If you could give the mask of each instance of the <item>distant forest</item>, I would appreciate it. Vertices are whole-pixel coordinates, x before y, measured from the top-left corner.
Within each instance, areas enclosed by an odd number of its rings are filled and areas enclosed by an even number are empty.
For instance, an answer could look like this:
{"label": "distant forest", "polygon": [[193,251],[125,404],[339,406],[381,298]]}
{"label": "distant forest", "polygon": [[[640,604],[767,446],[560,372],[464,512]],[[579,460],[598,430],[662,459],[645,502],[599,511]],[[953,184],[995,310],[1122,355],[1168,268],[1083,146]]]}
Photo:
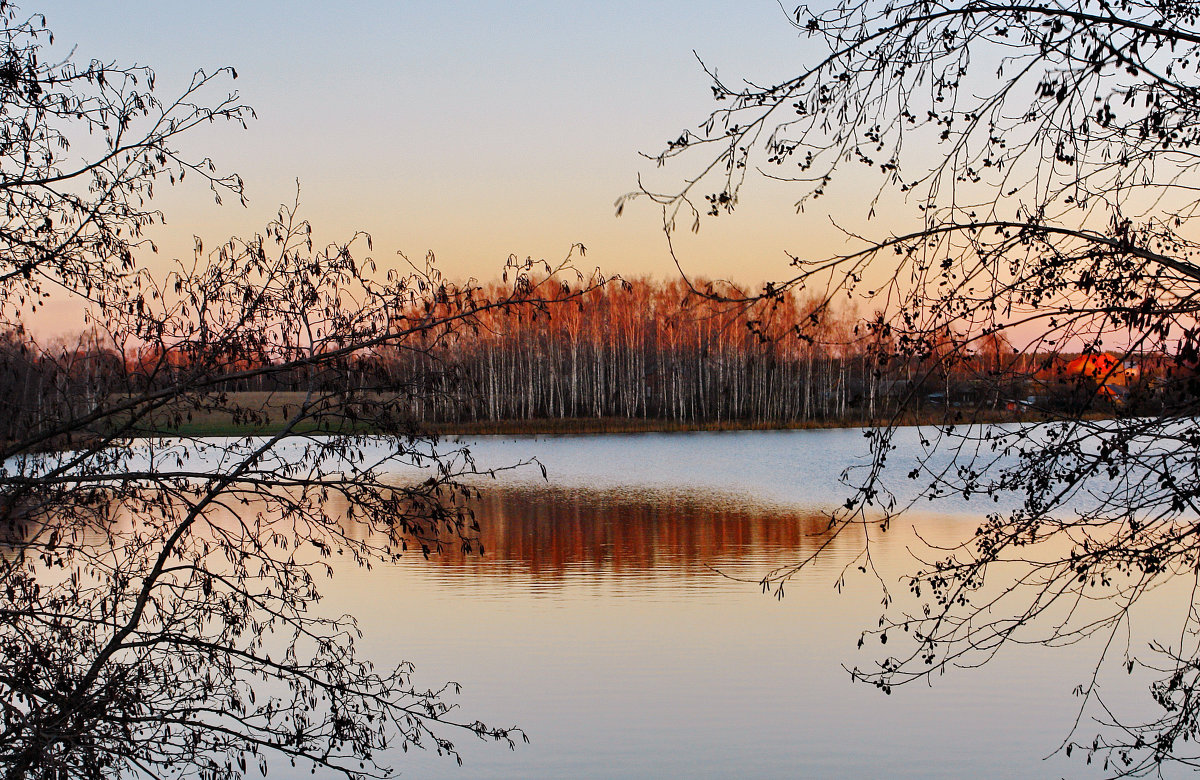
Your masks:
{"label": "distant forest", "polygon": [[[1149,387],[1161,386],[1176,365],[1164,356],[1144,356],[1136,363],[1111,358],[1072,363],[1068,357],[1021,354],[999,338],[982,339],[966,352],[932,343],[902,356],[886,338],[869,331],[854,308],[835,309],[791,294],[752,309],[693,293],[682,281],[617,280],[576,297],[563,287],[561,300],[534,299],[497,312],[480,313],[452,331],[431,331],[426,341],[409,349],[387,348],[356,352],[339,362],[323,361],[319,372],[290,356],[275,355],[265,341],[249,338],[200,354],[197,345],[178,343],[115,348],[98,331],[38,349],[17,329],[0,335],[0,404],[8,437],[45,414],[84,413],[99,395],[145,392],[192,374],[204,393],[306,391],[395,394],[405,416],[420,422],[500,421],[567,418],[618,418],[660,420],[681,423],[821,424],[876,421],[909,410],[966,405],[1012,411],[1036,406],[1048,411],[1076,404],[1145,405]],[[709,293],[730,290],[707,282]]]}

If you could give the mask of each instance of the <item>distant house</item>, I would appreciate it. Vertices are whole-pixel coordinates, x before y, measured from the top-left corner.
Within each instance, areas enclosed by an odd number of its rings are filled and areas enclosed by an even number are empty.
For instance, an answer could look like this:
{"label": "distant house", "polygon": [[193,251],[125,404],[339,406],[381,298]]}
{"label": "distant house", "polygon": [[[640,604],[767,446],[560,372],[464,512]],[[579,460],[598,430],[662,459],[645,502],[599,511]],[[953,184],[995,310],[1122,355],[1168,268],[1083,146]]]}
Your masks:
{"label": "distant house", "polygon": [[1119,361],[1112,355],[1104,353],[1084,354],[1067,363],[1065,367],[1065,375],[1069,377],[1085,376],[1101,383],[1106,383],[1116,378],[1117,374],[1121,373],[1122,384],[1124,379],[1123,372],[1118,371]]}

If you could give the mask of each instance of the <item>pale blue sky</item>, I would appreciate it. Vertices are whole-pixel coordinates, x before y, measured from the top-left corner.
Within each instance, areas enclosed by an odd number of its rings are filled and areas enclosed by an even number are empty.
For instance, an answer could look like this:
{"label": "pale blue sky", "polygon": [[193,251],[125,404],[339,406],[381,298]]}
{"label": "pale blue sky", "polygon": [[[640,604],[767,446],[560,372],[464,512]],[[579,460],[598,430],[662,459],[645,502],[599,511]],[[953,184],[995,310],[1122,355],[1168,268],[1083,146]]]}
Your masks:
{"label": "pale blue sky", "polygon": [[[233,84],[260,116],[246,133],[222,126],[194,139],[195,148],[247,178],[251,207],[208,207],[208,196],[194,187],[162,197],[171,229],[155,237],[168,253],[187,253],[197,232],[209,243],[259,228],[302,181],[304,212],[330,241],[362,228],[375,236],[375,258],[384,264],[399,249],[416,259],[432,248],[451,275],[491,278],[509,254],[554,260],[578,240],[589,247],[588,262],[625,275],[670,273],[656,210],[647,204],[616,220],[612,204],[649,167],[637,151],[656,152],[665,141],[701,121],[711,105],[708,83],[692,54],[694,48],[729,81],[744,76],[763,82],[795,72],[810,45],[787,24],[784,11],[774,0],[626,2],[230,2],[62,2],[23,5],[23,11],[44,10],[59,45],[77,45],[77,55],[151,65],[166,96],[196,68],[233,65],[241,77]],[[760,187],[745,193],[746,213],[706,229],[684,246],[691,271],[755,281],[786,274],[784,249],[801,250],[809,234],[826,229],[794,214],[787,196]]]}

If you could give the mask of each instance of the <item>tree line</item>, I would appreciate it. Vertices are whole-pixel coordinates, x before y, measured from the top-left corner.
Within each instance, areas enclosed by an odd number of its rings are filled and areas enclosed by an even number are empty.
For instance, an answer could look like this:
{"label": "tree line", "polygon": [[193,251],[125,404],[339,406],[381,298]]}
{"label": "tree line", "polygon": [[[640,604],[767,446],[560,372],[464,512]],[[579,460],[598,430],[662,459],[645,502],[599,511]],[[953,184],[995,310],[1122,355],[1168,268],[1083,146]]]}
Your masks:
{"label": "tree line", "polygon": [[[430,331],[414,342],[358,350],[338,360],[305,361],[264,342],[242,340],[233,351],[197,353],[195,344],[158,342],[118,345],[97,329],[39,347],[19,329],[0,334],[0,404],[9,408],[0,429],[9,440],[40,419],[52,420],[82,414],[100,398],[177,383],[180,373],[208,372],[209,393],[297,391],[317,386],[326,391],[397,393],[405,415],[422,422],[502,421],[553,418],[635,418],[691,423],[737,421],[766,423],[840,420],[868,415],[882,378],[878,357],[856,336],[853,309],[835,311],[793,296],[775,304],[769,313],[721,304],[677,281],[618,280],[581,292],[565,284],[502,311],[478,313],[469,326],[450,333]],[[499,284],[481,292],[486,299],[504,295]]]}
{"label": "tree line", "polygon": [[[204,376],[205,394],[302,391],[354,394],[385,393],[395,400],[394,414],[413,422],[489,422],[546,419],[617,418],[667,421],[682,424],[732,423],[791,424],[881,421],[902,413],[957,406],[1004,410],[1131,409],[1161,408],[1173,379],[1194,373],[1162,353],[1073,362],[1060,354],[1014,350],[1006,338],[993,334],[965,347],[951,330],[918,343],[901,343],[849,305],[788,293],[748,307],[727,283],[636,278],[577,288],[563,282],[539,286],[539,295],[522,298],[500,283],[476,291],[480,300],[508,299],[506,308],[476,311],[467,327],[422,330],[400,345],[391,341],[329,357],[340,343],[335,332],[318,344],[248,339],[216,345],[164,340],[117,343],[98,329],[39,347],[18,328],[0,334],[0,406],[8,407],[0,431],[10,440],[41,421],[80,416],[101,399],[177,384],[181,375]],[[393,329],[431,313],[399,310],[390,317]],[[240,407],[241,422],[261,422],[250,408]]]}
{"label": "tree line", "polygon": [[[558,418],[617,418],[663,420],[684,423],[736,421],[777,422],[841,419],[862,413],[862,399],[876,372],[872,356],[854,336],[854,310],[833,310],[793,296],[776,304],[766,317],[761,310],[733,307],[696,292],[681,280],[662,282],[641,278],[612,281],[565,304],[529,305],[457,338],[436,351],[380,355],[379,365],[394,384],[419,375],[445,384],[435,403],[419,409],[423,419],[434,421],[489,421]],[[797,339],[800,325],[807,320],[821,321],[817,338]],[[709,290],[722,285],[705,283]]]}

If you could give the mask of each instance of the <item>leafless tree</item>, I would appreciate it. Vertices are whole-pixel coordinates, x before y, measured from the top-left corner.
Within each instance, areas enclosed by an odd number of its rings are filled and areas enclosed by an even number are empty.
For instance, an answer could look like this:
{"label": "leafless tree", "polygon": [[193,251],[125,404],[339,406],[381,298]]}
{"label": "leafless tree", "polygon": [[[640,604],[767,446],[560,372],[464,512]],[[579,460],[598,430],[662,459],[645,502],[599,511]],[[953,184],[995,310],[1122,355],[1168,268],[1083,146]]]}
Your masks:
{"label": "leafless tree", "polygon": [[[1139,724],[1113,713],[1095,740],[1078,728],[1065,745],[1117,773],[1138,774],[1196,760],[1200,633],[1194,601],[1151,653],[1122,643],[1134,603],[1155,586],[1172,579],[1196,580],[1200,555],[1200,431],[1195,423],[1200,273],[1195,232],[1200,102],[1200,4],[1063,0],[1040,3],[846,0],[822,8],[798,7],[788,16],[809,58],[791,79],[767,85],[726,83],[710,68],[717,109],[654,156],[678,185],[647,181],[632,195],[661,205],[667,230],[736,210],[741,190],[758,175],[791,183],[802,219],[821,219],[825,201],[867,188],[876,195],[858,216],[839,213],[852,249],[827,256],[796,252],[794,274],[745,301],[765,305],[785,292],[810,288],[830,297],[850,294],[876,316],[863,322],[864,336],[888,345],[894,359],[921,358],[934,374],[972,361],[1000,388],[1007,365],[1041,363],[1052,372],[1058,351],[1113,356],[1103,370],[1080,369],[1081,403],[1042,409],[1049,422],[998,427],[979,425],[972,409],[948,407],[944,426],[922,433],[926,452],[896,475],[886,468],[894,430],[871,431],[874,462],[834,527],[889,518],[902,509],[886,486],[896,477],[916,479],[923,497],[952,494],[1008,500],[1013,509],[991,513],[970,538],[914,574],[907,584],[913,601],[887,596],[888,612],[873,636],[908,639],[905,649],[855,674],[884,688],[983,661],[1011,641],[1069,641],[1103,635],[1107,660],[1151,673],[1162,718]],[[1117,373],[1155,366],[1157,377],[1138,390],[1153,403],[1108,403],[1121,387]],[[1095,676],[1081,687],[1083,708],[1099,707]],[[1007,341],[1023,352],[1002,360],[995,347]],[[798,570],[789,567],[768,578],[778,586]],[[1076,607],[1082,603],[1106,605],[1103,615]]]}
{"label": "leafless tree", "polygon": [[[313,247],[309,225],[286,207],[261,235],[204,249],[163,277],[137,264],[143,229],[161,217],[151,206],[154,186],[199,178],[220,196],[242,197],[242,181],[179,151],[193,126],[219,119],[241,124],[251,113],[233,93],[210,103],[210,92],[234,72],[199,73],[178,98],[161,100],[151,70],[104,63],[44,62],[47,22],[0,0],[0,313],[5,321],[6,419],[0,446],[0,774],[7,778],[160,777],[234,778],[286,759],[346,777],[387,776],[394,747],[426,746],[452,756],[457,733],[513,744],[521,732],[456,718],[447,692],[417,685],[408,665],[381,671],[356,653],[354,619],[324,617],[315,606],[332,555],[367,566],[408,554],[434,555],[446,545],[476,550],[477,530],[460,477],[474,469],[467,452],[444,446],[417,426],[413,408],[445,391],[431,374],[398,387],[362,373],[358,357],[385,350],[427,351],[479,326],[479,317],[537,303],[555,276],[519,263],[495,295],[447,280],[431,263],[385,274],[354,252],[365,236],[325,248]],[[90,329],[78,345],[42,343],[21,321],[49,295],[65,296],[88,309]],[[215,438],[178,434],[213,417],[262,434]]]}

